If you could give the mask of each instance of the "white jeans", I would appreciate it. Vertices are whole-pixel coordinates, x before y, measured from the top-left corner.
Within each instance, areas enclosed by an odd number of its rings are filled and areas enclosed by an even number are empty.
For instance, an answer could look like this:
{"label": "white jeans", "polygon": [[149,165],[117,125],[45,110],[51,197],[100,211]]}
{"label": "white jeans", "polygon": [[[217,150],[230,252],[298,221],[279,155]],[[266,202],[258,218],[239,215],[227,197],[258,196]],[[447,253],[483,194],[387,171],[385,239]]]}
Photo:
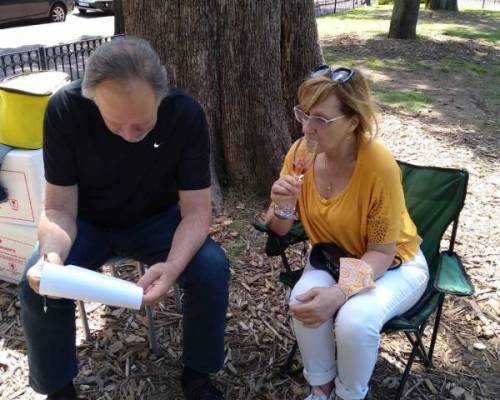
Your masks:
{"label": "white jeans", "polygon": [[[399,268],[386,271],[376,282],[376,287],[351,297],[340,309],[336,317],[334,326],[332,318],[315,329],[305,328],[300,321],[293,319],[293,324],[304,367],[303,373],[309,384],[313,386],[322,385],[335,379],[336,394],[345,400],[364,399],[368,390],[368,386],[378,355],[380,331],[385,323],[395,316],[403,313],[412,307],[424,292],[429,278],[427,265],[424,254],[420,251],[414,258],[402,264]],[[290,297],[290,304],[299,303],[296,296],[316,287],[330,287],[336,283],[329,273],[315,269],[308,262],[300,279],[294,287]]]}

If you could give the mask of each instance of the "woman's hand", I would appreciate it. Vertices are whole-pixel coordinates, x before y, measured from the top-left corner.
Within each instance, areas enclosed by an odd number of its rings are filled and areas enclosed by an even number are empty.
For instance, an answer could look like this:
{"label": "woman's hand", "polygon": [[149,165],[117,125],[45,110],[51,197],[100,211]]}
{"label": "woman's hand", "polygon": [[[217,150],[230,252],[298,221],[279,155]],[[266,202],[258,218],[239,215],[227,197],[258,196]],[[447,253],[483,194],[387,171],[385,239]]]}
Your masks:
{"label": "woman's hand", "polygon": [[276,204],[280,206],[286,205],[295,204],[300,191],[301,186],[302,182],[292,176],[286,175],[276,180],[272,186],[270,196],[272,201]]}
{"label": "woman's hand", "polygon": [[312,328],[317,328],[333,316],[336,312],[345,302],[345,297],[341,289],[336,286],[326,288],[316,287],[296,297],[296,300],[302,303],[294,304],[290,305],[290,309],[294,318],[302,322],[305,327]]}

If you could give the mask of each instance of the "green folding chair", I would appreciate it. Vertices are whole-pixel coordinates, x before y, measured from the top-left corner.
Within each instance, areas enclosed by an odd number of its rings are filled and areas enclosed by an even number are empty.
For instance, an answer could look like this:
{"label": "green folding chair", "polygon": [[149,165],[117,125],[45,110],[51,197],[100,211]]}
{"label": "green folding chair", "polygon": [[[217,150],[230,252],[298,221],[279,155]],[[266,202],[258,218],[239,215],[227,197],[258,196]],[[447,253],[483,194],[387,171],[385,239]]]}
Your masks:
{"label": "green folding chair", "polygon": [[[461,296],[473,295],[474,289],[459,257],[454,251],[454,247],[460,213],[463,207],[467,191],[468,171],[446,168],[416,166],[398,161],[402,174],[406,205],[423,241],[421,247],[429,265],[430,279],[425,292],[417,304],[405,313],[388,321],[381,332],[404,332],[412,347],[395,399],[400,399],[417,353],[426,367],[432,366],[432,358],[441,316],[444,298],[446,294]],[[269,257],[280,256],[285,270],[280,273],[279,281],[292,288],[300,277],[303,268],[293,269],[285,251],[290,245],[306,241],[307,237],[300,222],[295,222],[290,232],[286,235],[281,237],[275,234],[261,223],[254,224],[256,229],[269,235],[264,250]],[[430,343],[427,350],[422,340],[422,335],[430,316],[436,313]],[[295,342],[283,367],[284,371],[291,374],[294,355],[297,349],[297,342]],[[453,224],[447,250],[439,251],[443,235],[450,224]]]}

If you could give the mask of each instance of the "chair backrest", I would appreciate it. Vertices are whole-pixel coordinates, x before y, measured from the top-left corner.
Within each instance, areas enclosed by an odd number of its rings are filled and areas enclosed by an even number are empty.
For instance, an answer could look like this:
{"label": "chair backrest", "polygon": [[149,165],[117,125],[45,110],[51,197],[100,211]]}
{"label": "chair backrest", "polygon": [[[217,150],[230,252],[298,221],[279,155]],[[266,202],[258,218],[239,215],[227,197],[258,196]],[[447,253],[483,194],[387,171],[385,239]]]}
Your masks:
{"label": "chair backrest", "polygon": [[[397,161],[402,173],[402,180],[406,204],[409,213],[416,225],[420,236],[423,240],[421,247],[428,263],[431,277],[435,275],[438,263],[441,239],[448,226],[454,223],[449,249],[453,249],[459,214],[463,207],[467,190],[468,178],[468,172],[464,170],[413,165],[405,162]],[[290,232],[282,237],[271,234],[266,244],[266,255],[271,256],[281,255],[280,249],[285,248],[292,244],[307,240],[307,237],[300,222],[297,221]]]}
{"label": "chair backrest", "polygon": [[463,207],[467,191],[468,177],[468,171],[446,168],[416,166],[408,163],[397,161],[401,169],[406,205],[408,210],[417,227],[419,234],[423,240],[421,247],[428,262],[431,276],[435,274],[438,263],[441,238],[449,225],[454,223],[449,249],[453,249],[459,214]]}

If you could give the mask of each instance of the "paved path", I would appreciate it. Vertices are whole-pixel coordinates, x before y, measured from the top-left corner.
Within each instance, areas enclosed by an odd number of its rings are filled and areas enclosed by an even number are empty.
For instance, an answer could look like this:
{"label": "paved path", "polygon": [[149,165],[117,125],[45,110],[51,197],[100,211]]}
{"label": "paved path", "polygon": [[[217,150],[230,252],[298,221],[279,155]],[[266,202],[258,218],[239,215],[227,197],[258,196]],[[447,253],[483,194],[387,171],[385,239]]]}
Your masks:
{"label": "paved path", "polygon": [[80,15],[77,10],[68,16],[65,22],[59,23],[31,22],[5,28],[0,28],[0,54],[15,52],[37,47],[81,40],[87,38],[99,36],[109,36],[113,35],[114,27],[114,17],[97,13],[89,13],[86,15]]}

